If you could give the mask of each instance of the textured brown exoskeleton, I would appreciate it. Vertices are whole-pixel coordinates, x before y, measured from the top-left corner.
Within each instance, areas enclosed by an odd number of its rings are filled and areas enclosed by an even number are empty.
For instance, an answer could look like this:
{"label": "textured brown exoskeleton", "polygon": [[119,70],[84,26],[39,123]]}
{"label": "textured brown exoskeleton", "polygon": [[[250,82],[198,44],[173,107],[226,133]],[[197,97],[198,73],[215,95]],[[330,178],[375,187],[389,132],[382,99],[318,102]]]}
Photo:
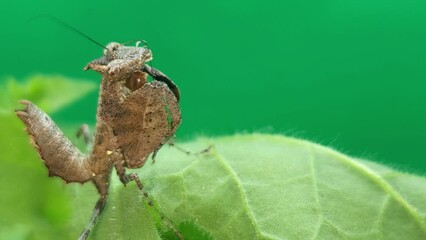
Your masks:
{"label": "textured brown exoskeleton", "polygon": [[[146,47],[131,47],[122,45],[118,43],[110,43],[106,48],[102,57],[91,62],[83,69],[92,69],[102,74],[97,114],[97,120],[92,149],[88,155],[81,153],[62,132],[55,124],[48,115],[31,102],[26,100],[20,102],[25,105],[25,109],[16,111],[17,116],[23,121],[34,146],[43,160],[49,171],[49,176],[57,176],[68,182],[76,182],[83,183],[90,181],[94,183],[100,195],[88,226],[82,233],[79,239],[86,239],[105,206],[107,197],[111,171],[114,167],[123,185],[134,179],[141,190],[142,186],[137,174],[125,174],[126,168],[139,168],[143,166],[151,153],[155,154],[174,134],[181,121],[181,115],[178,103],[180,95],[177,87],[165,74],[145,64],[152,59],[151,50]],[[147,82],[147,74],[151,75],[155,80],[151,82]],[[70,91],[78,91],[78,89],[70,89]]]}

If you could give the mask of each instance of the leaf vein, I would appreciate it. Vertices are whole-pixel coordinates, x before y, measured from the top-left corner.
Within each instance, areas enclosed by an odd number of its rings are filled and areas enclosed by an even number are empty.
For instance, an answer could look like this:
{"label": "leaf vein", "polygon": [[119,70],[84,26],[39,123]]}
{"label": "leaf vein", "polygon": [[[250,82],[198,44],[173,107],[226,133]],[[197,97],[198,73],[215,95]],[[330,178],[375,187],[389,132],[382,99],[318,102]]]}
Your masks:
{"label": "leaf vein", "polygon": [[378,237],[379,240],[383,239],[382,230],[383,223],[385,211],[386,211],[390,198],[390,197],[388,194],[385,200],[384,200],[379,213],[378,218],[377,225],[378,233],[377,231]]}
{"label": "leaf vein", "polygon": [[365,165],[361,163],[357,162],[350,158],[336,152],[336,151],[323,147],[316,145],[317,147],[322,149],[327,152],[337,160],[357,171],[364,175],[374,183],[386,193],[388,194],[398,203],[413,217],[415,221],[422,230],[426,237],[426,224],[418,210],[414,207],[405,199],[388,183],[379,175],[371,169]]}
{"label": "leaf vein", "polygon": [[247,201],[247,196],[243,188],[243,185],[241,181],[234,170],[224,159],[218,152],[215,149],[213,153],[219,161],[222,166],[229,172],[232,178],[236,183],[240,193],[240,196],[244,204],[244,209],[245,209],[250,220],[251,221],[257,235],[262,235],[257,222],[255,218],[254,219],[254,214],[249,205]]}
{"label": "leaf vein", "polygon": [[313,150],[310,146],[309,151],[309,159],[310,169],[312,181],[313,190],[314,192],[315,204],[319,214],[319,217],[317,225],[313,235],[312,239],[315,239],[319,233],[324,217],[321,206],[319,198],[318,190],[318,186],[316,178],[315,167],[315,162],[314,164],[315,157],[313,153]]}

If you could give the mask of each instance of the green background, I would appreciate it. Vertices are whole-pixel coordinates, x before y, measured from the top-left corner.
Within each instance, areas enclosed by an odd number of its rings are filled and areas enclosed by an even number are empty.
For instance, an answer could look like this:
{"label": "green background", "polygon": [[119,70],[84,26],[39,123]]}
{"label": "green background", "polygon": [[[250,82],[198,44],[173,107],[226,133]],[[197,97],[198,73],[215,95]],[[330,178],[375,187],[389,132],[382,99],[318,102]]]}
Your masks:
{"label": "green background", "polygon": [[[426,143],[426,94],[426,1],[387,1],[356,0],[346,1],[224,1],[73,1],[68,3],[56,1],[7,1],[2,1],[0,13],[0,76],[11,76],[22,79],[35,73],[59,74],[98,82],[101,78],[97,73],[81,71],[86,63],[102,54],[102,49],[60,25],[48,19],[28,20],[41,14],[52,14],[86,33],[104,45],[112,41],[123,42],[136,39],[145,39],[154,53],[154,66],[167,74],[179,85],[182,95],[183,123],[178,133],[178,139],[189,139],[199,135],[222,135],[240,132],[265,132],[282,133],[315,141],[333,147],[350,155],[383,162],[419,173],[426,173],[424,150]],[[94,123],[98,92],[93,92],[82,100],[56,113],[53,118],[61,124]]]}

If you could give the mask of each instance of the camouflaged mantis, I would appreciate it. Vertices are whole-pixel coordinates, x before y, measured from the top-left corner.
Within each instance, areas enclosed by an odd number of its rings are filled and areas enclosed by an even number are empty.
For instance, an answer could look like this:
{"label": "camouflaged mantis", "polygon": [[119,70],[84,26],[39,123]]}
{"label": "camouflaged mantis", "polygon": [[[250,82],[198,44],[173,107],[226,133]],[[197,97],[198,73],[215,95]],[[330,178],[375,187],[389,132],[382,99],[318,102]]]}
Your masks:
{"label": "camouflaged mantis", "polygon": [[[89,63],[84,69],[92,69],[100,73],[102,77],[96,118],[97,119],[92,148],[88,154],[84,154],[72,144],[46,113],[29,101],[25,100],[20,101],[26,107],[22,110],[17,110],[16,114],[23,122],[34,146],[47,167],[49,171],[49,176],[58,176],[67,182],[75,182],[84,183],[90,181],[94,183],[100,195],[88,225],[81,234],[79,239],[86,239],[105,206],[107,198],[111,172],[114,167],[121,181],[125,185],[132,180],[136,181],[138,187],[142,190],[142,185],[137,175],[133,173],[126,175],[126,169],[142,167],[150,154],[154,155],[174,134],[181,121],[181,115],[178,103],[180,97],[178,88],[167,76],[146,64],[152,57],[151,50],[144,46],[126,46],[113,42],[105,48],[103,56]],[[155,80],[151,82],[146,81],[149,73]],[[78,89],[70,89],[70,91],[78,91]]]}

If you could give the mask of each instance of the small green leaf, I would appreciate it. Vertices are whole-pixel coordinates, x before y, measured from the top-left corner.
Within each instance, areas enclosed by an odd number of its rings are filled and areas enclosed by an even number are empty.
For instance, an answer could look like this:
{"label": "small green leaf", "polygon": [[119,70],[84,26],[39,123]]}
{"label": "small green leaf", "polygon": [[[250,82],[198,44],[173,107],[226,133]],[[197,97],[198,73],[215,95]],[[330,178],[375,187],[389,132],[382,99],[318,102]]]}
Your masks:
{"label": "small green leaf", "polygon": [[[189,156],[172,148],[162,148],[155,165],[148,164],[138,171],[148,192],[154,197],[164,214],[172,220],[178,228],[184,223],[190,223],[204,234],[206,239],[426,239],[426,179],[408,174],[398,172],[376,163],[353,159],[328,148],[306,141],[280,136],[254,134],[212,139],[203,139],[183,145],[186,149],[197,150],[212,144],[214,148],[211,153],[201,157]],[[141,194],[131,183],[127,190],[114,176],[109,201],[105,212],[91,239],[157,239],[164,234],[155,230],[152,218],[147,217],[147,211]],[[199,239],[189,235],[186,239]]]}
{"label": "small green leaf", "polygon": [[[70,200],[72,196],[65,190],[63,181],[57,178],[49,178],[47,170],[37,154],[36,150],[30,144],[29,138],[24,130],[24,126],[14,113],[14,108],[22,108],[17,101],[21,99],[28,99],[40,105],[50,113],[76,100],[97,87],[94,83],[71,80],[57,76],[41,76],[29,77],[25,82],[19,82],[13,79],[9,79],[0,84],[0,222],[0,239],[74,239],[80,230],[75,231],[69,231],[71,218]],[[87,212],[91,211],[92,201],[86,208]],[[79,187],[79,192],[91,186]],[[96,191],[91,194],[96,195]],[[78,91],[72,89],[79,89]]]}
{"label": "small green leaf", "polygon": [[36,75],[30,77],[24,81],[18,81],[13,78],[6,79],[4,85],[3,83],[0,89],[0,114],[11,113],[18,106],[17,102],[22,99],[30,100],[41,108],[46,112],[52,113],[82,97],[91,91],[95,90],[99,85],[95,82],[84,81],[80,80],[67,78],[57,75],[58,76],[42,75]]}

